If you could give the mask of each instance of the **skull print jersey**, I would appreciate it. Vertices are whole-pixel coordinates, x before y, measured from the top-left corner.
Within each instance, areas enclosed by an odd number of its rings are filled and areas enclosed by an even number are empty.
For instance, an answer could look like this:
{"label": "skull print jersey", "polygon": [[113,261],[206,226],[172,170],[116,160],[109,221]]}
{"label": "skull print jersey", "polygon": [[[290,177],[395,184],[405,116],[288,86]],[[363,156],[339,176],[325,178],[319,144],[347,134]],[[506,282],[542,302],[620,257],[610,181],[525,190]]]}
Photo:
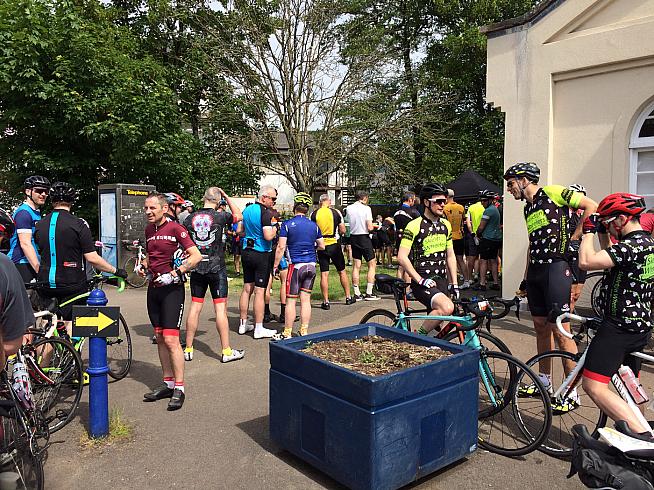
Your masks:
{"label": "skull print jersey", "polygon": [[628,234],[618,243],[606,249],[615,266],[605,272],[602,282],[599,301],[603,317],[615,324],[618,328],[634,333],[641,333],[651,330],[651,308],[654,274],[654,240],[646,231],[639,230]]}
{"label": "skull print jersey", "polygon": [[409,222],[404,229],[400,246],[413,250],[413,264],[417,273],[426,278],[447,278],[447,270],[446,263],[447,249],[453,247],[451,225],[444,217],[434,222],[422,216]]}
{"label": "skull print jersey", "polygon": [[524,212],[529,238],[530,264],[544,264],[566,259],[566,255],[570,238],[569,223],[569,208],[578,209],[584,194],[569,190],[565,187],[557,185],[551,185],[540,188],[535,194],[532,202],[525,205]]}
{"label": "skull print jersey", "polygon": [[202,208],[190,214],[184,221],[184,226],[188,231],[203,257],[203,259],[194,271],[203,274],[212,273],[216,273],[225,268],[224,251],[224,245],[222,240],[223,232],[227,227],[233,225],[233,215],[224,211],[217,211],[211,208]]}

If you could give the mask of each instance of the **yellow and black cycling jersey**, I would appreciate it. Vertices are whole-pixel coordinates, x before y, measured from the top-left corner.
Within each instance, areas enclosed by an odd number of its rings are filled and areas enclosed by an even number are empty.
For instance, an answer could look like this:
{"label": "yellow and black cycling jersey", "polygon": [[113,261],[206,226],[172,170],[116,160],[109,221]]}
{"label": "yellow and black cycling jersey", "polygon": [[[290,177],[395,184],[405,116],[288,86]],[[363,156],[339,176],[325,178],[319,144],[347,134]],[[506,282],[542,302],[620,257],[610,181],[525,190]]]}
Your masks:
{"label": "yellow and black cycling jersey", "polygon": [[422,216],[409,222],[404,229],[400,247],[411,249],[413,253],[413,264],[417,273],[424,277],[433,277],[447,278],[447,267],[446,263],[447,249],[453,247],[451,225],[447,219],[443,218],[433,221]]}

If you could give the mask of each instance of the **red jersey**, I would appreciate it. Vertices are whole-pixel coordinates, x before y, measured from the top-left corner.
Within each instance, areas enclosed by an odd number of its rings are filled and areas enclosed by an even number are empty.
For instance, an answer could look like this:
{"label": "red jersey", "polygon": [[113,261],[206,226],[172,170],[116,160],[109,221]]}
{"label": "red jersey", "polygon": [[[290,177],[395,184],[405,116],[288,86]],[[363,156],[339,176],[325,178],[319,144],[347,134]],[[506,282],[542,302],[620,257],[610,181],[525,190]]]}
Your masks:
{"label": "red jersey", "polygon": [[182,225],[174,221],[169,220],[159,227],[153,224],[148,224],[145,230],[146,244],[146,248],[149,264],[149,271],[156,277],[161,274],[168,273],[173,270],[173,254],[181,247],[182,250],[186,250],[195,245],[188,232]]}
{"label": "red jersey", "polygon": [[643,229],[644,230],[651,234],[654,230],[654,213],[644,213],[640,215],[640,224]]}

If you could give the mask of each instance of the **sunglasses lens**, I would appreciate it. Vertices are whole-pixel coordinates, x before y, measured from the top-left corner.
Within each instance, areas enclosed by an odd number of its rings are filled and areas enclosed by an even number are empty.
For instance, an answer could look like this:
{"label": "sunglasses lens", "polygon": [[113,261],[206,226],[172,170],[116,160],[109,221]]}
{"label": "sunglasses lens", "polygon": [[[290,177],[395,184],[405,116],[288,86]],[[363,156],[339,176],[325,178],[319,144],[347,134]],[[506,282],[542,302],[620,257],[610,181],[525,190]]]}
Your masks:
{"label": "sunglasses lens", "polygon": [[33,191],[39,194],[47,194],[49,193],[48,189],[38,188],[34,188]]}

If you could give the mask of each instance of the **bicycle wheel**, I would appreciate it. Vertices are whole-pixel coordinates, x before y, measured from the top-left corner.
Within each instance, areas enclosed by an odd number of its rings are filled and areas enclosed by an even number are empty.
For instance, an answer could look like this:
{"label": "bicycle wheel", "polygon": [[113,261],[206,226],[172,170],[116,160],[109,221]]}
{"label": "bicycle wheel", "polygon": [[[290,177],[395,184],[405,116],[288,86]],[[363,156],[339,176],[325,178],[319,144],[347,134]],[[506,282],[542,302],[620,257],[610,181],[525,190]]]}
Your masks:
{"label": "bicycle wheel", "polygon": [[[484,348],[491,351],[502,352],[511,355],[511,352],[507,345],[500,339],[494,335],[482,330],[478,330],[476,335],[480,338],[480,342]],[[460,337],[458,331],[452,331],[446,335],[443,339],[449,342],[460,344]]]}
{"label": "bicycle wheel", "polygon": [[376,309],[369,312],[360,320],[359,324],[372,323],[377,323],[386,326],[390,327],[394,327],[397,319],[397,314],[385,309]]}
{"label": "bicycle wheel", "polygon": [[127,275],[126,281],[128,285],[134,288],[139,288],[145,285],[146,281],[146,278],[138,274],[135,269],[137,262],[137,256],[131,256],[125,261],[124,268],[127,272],[128,276]]}
{"label": "bicycle wheel", "polygon": [[[598,302],[600,290],[602,286],[602,282],[603,272],[599,271],[591,272],[587,274],[583,289],[578,300],[577,300],[575,308],[580,308],[593,311],[592,315],[601,316]],[[584,313],[583,311],[579,313],[591,315],[590,311]]]}
{"label": "bicycle wheel", "polygon": [[[578,379],[573,381],[573,386],[576,390],[579,402],[577,408],[564,413],[557,411],[553,415],[551,430],[540,448],[543,452],[554,457],[563,458],[571,456],[572,452],[573,436],[571,431],[573,426],[577,424],[583,424],[594,429],[604,426],[606,419],[600,410],[585,392],[581,383],[581,375]],[[536,356],[527,361],[527,365],[538,371],[538,363],[544,360],[551,361],[552,385],[554,391],[562,384],[566,377],[563,366],[564,359],[576,364],[580,356],[563,351],[550,351]],[[565,400],[552,400],[553,405]],[[572,396],[576,398],[573,391]]]}
{"label": "bicycle wheel", "polygon": [[42,411],[46,419],[50,433],[56,432],[72,420],[81,398],[83,387],[83,367],[81,357],[69,341],[59,338],[43,338],[29,345],[26,354],[30,356],[34,362],[31,366],[30,371],[35,402],[38,409]]}
{"label": "bicycle wheel", "polygon": [[0,437],[0,473],[10,472],[15,474],[16,480],[14,488],[21,490],[43,490],[44,482],[43,467],[40,453],[33,452],[33,445],[30,439],[29,431],[22,422],[18,409],[14,408],[10,412],[11,417],[1,416],[0,426],[2,433]]}
{"label": "bicycle wheel", "polygon": [[107,343],[107,360],[109,368],[109,376],[115,380],[123,379],[128,373],[130,369],[132,361],[132,345],[130,333],[128,326],[122,314],[120,314],[119,323],[119,335],[116,337],[109,337],[106,339]]}
{"label": "bicycle wheel", "polygon": [[541,395],[525,399],[518,398],[518,387],[533,384],[542,387],[537,375],[522,362],[503,352],[481,351],[480,370],[479,420],[478,425],[479,446],[491,452],[507,456],[521,456],[536,450],[548,435],[552,420],[552,415],[549,397]]}
{"label": "bicycle wheel", "polygon": [[503,318],[508,315],[510,309],[504,300],[500,298],[496,297],[487,298],[488,303],[492,310],[491,319],[496,320]]}

